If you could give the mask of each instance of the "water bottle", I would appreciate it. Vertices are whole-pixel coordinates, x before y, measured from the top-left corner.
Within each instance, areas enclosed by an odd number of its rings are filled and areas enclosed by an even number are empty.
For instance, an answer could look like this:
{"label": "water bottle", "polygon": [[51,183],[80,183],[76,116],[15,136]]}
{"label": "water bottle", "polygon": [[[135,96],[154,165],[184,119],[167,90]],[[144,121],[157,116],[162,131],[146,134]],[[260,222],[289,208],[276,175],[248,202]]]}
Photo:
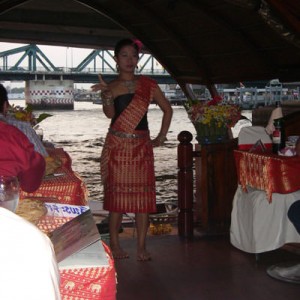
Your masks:
{"label": "water bottle", "polygon": [[285,136],[284,132],[283,119],[281,118],[277,118],[279,119],[274,119],[274,124],[275,130],[273,131],[272,138],[272,149],[273,153],[278,154],[278,153],[281,149],[285,148]]}

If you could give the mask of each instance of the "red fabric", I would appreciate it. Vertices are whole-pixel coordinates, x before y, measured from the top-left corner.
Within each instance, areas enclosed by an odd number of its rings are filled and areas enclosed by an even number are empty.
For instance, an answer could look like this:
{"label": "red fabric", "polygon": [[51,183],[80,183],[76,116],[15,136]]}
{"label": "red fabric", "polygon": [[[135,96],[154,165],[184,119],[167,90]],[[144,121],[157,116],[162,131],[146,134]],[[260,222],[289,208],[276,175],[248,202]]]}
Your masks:
{"label": "red fabric", "polygon": [[61,292],[62,300],[79,299],[86,300],[93,299],[116,300],[116,273],[113,260],[109,248],[102,242],[104,248],[107,254],[108,261],[108,265],[103,267],[96,267],[80,268],[60,271]]}
{"label": "red fabric", "polygon": [[55,217],[47,215],[45,215],[40,218],[36,225],[38,228],[46,234],[48,234],[55,230],[56,229],[62,226],[66,223],[73,219],[71,218],[73,217],[59,217],[55,216]]}
{"label": "red fabric", "polygon": [[32,193],[21,192],[20,198],[23,199],[30,197],[51,197],[56,198],[58,203],[61,203],[75,205],[86,205],[87,201],[87,189],[83,181],[78,174],[69,169],[63,166],[57,169],[57,173],[64,174],[61,176],[51,176],[44,178],[42,183],[36,191]]}
{"label": "red fabric", "polygon": [[[83,300],[95,299],[116,300],[116,273],[114,263],[110,249],[103,241],[102,244],[107,255],[107,265],[103,266],[76,268],[65,270],[60,270],[60,291],[62,300],[80,299]],[[73,218],[43,216],[40,220],[37,225],[38,228],[47,234],[71,220]]]}
{"label": "red fabric", "polygon": [[245,151],[235,150],[234,154],[236,163],[238,179],[243,189],[247,191],[247,186],[249,186],[266,191],[268,199],[271,203],[272,193],[279,193],[283,194],[290,193],[300,190],[300,182],[299,178],[300,168],[300,156],[288,157],[267,153],[250,153]]}
{"label": "red fabric", "polygon": [[[104,188],[104,209],[109,211],[120,212],[136,212],[143,213],[156,211],[156,197],[155,182],[154,165],[153,150],[151,145],[149,135],[147,138],[127,139],[123,139],[109,134],[107,141],[110,145],[107,163],[108,170]],[[123,147],[118,147],[121,143]]]}
{"label": "red fabric", "polygon": [[[239,150],[247,151],[251,149],[253,146],[253,144],[240,144],[242,145],[238,145]],[[264,147],[265,146],[267,150],[271,150],[272,148],[272,144],[268,144],[264,143]]]}
{"label": "red fabric", "polygon": [[33,192],[40,186],[45,170],[45,160],[39,153],[34,150],[34,146],[30,143],[28,139],[19,129],[4,122],[0,121],[0,174],[4,175],[17,176],[22,190],[29,192]]}

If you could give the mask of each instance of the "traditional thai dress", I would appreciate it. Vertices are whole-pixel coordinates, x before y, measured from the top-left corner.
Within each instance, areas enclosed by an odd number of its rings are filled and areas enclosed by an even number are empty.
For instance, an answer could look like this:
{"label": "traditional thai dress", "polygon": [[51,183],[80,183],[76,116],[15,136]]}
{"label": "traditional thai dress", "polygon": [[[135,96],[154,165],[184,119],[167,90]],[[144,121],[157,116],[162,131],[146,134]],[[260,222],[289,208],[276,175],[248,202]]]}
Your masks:
{"label": "traditional thai dress", "polygon": [[127,212],[144,213],[156,211],[156,198],[153,147],[151,143],[146,116],[148,108],[153,96],[153,92],[157,85],[155,81],[145,76],[140,76],[137,82],[135,93],[131,94],[120,95],[114,100],[115,110],[120,110],[120,105],[122,111],[113,119],[106,138],[101,157],[101,176],[104,189],[104,209],[109,211],[122,213]]}

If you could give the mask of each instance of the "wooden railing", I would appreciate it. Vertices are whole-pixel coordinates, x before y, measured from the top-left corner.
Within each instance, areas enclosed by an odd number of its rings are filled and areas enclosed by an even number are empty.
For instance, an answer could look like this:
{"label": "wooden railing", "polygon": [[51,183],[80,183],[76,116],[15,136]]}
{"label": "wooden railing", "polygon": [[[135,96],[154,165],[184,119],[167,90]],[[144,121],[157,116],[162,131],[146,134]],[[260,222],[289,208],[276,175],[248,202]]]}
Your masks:
{"label": "wooden railing", "polygon": [[191,143],[193,137],[191,133],[187,131],[183,131],[178,135],[178,139],[180,143],[178,146],[178,169],[179,167],[178,176],[178,206],[179,210],[178,217],[178,232],[179,236],[188,237],[193,236],[193,222],[194,224],[193,217],[193,146]]}
{"label": "wooden railing", "polygon": [[230,218],[233,198],[237,187],[237,178],[235,166],[233,150],[237,148],[237,139],[232,139],[223,143],[203,145],[196,145],[195,148],[191,142],[193,138],[192,134],[187,131],[182,131],[178,136],[179,143],[178,148],[178,206],[179,210],[178,219],[178,234],[182,237],[192,237],[194,234],[194,228],[196,223],[200,225],[198,229],[207,233],[228,233],[230,222]]}

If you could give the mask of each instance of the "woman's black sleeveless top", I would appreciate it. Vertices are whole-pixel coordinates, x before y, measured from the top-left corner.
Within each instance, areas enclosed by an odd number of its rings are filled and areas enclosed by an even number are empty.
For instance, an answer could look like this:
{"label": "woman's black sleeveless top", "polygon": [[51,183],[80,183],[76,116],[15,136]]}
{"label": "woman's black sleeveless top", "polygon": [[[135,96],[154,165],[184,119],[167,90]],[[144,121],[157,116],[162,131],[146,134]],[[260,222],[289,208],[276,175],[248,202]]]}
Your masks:
{"label": "woman's black sleeveless top", "polygon": [[[128,106],[132,99],[134,95],[135,94],[124,94],[115,98],[114,103],[115,112],[115,116],[112,118],[111,125],[112,125],[119,116],[127,106]],[[135,129],[138,130],[148,130],[148,124],[147,115],[147,111],[145,114],[138,125],[137,125]]]}

